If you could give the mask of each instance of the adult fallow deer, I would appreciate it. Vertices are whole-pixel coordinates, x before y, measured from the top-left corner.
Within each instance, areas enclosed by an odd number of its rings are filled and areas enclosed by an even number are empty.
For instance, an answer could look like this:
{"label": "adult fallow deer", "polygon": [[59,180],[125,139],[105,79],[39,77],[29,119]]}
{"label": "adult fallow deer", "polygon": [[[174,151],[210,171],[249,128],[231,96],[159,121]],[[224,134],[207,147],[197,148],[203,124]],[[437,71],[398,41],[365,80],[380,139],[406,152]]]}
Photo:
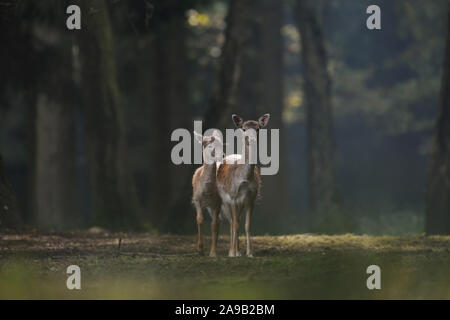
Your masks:
{"label": "adult fallow deer", "polygon": [[242,129],[244,138],[244,159],[240,156],[232,155],[225,158],[224,163],[219,166],[217,170],[217,186],[222,202],[222,210],[230,225],[230,245],[229,256],[232,257],[240,256],[239,247],[239,222],[241,214],[245,212],[246,252],[248,257],[252,257],[252,246],[250,234],[250,228],[252,212],[254,207],[255,201],[259,193],[261,182],[259,170],[254,161],[250,161],[250,146],[253,142],[257,144],[258,131],[266,126],[270,118],[270,114],[265,114],[257,120],[249,120],[244,122],[242,118],[237,115],[232,115],[232,119],[238,129]]}

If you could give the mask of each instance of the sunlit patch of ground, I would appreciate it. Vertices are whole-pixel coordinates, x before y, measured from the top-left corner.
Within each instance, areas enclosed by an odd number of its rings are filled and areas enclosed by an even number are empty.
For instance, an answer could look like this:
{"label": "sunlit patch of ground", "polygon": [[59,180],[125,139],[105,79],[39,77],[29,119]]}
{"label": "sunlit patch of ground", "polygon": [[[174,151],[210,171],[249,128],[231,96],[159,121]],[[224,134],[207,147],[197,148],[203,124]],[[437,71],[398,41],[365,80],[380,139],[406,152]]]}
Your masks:
{"label": "sunlit patch of ground", "polygon": [[[423,237],[362,236],[352,235],[329,236],[315,235],[261,236],[254,238],[255,258],[226,258],[228,239],[221,236],[218,259],[197,255],[194,236],[95,233],[89,232],[71,232],[50,234],[29,233],[25,234],[0,234],[0,298],[65,299],[77,298],[98,299],[134,298],[141,299],[304,299],[324,298],[329,299],[450,299],[450,237]],[[381,267],[382,290],[368,290],[366,286],[366,267],[373,264]],[[70,290],[66,289],[67,267],[73,264],[81,266],[82,290]],[[244,247],[243,237],[240,244]]]}

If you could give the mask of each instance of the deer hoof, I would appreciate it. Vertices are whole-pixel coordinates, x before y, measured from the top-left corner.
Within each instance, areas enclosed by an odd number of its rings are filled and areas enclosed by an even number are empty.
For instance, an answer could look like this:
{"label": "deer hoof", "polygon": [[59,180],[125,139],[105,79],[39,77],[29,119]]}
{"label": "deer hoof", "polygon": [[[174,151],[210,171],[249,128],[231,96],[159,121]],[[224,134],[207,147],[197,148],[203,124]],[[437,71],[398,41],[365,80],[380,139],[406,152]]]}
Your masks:
{"label": "deer hoof", "polygon": [[215,251],[211,251],[209,255],[211,257],[217,257],[217,255]]}

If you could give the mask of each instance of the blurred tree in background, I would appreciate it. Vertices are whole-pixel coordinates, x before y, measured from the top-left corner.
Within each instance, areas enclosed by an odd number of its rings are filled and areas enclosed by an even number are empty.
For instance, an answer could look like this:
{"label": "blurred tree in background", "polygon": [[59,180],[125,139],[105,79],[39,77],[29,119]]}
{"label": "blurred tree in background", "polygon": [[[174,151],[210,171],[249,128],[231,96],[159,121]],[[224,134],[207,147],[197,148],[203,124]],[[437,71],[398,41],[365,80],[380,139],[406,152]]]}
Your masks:
{"label": "blurred tree in background", "polygon": [[[15,90],[25,89],[24,99],[29,104],[26,135],[28,135],[30,176],[28,180],[29,204],[33,211],[33,215],[30,220],[40,227],[72,228],[77,225],[78,205],[76,184],[74,124],[74,110],[72,72],[72,38],[64,36],[64,30],[59,27],[59,22],[64,21],[63,17],[67,3],[59,1],[47,1],[42,3],[22,2],[14,2],[4,3],[3,11],[4,25],[3,38],[12,56],[17,58],[13,61],[9,59],[2,60],[5,73],[12,75],[5,83],[5,87]],[[14,71],[22,66],[30,73],[26,78]],[[14,15],[22,16],[23,20],[14,19]]]}
{"label": "blurred tree in background", "polygon": [[32,17],[31,39],[33,43],[32,53],[40,57],[31,71],[39,75],[29,89],[34,108],[31,114],[30,129],[31,129],[33,165],[32,188],[34,214],[37,226],[47,228],[73,228],[79,225],[80,221],[77,217],[79,211],[75,159],[75,101],[73,97],[75,93],[72,68],[72,52],[73,38],[65,35],[65,30],[60,28],[60,23],[65,12],[67,2],[55,1],[48,1],[37,4],[28,3],[24,13]]}
{"label": "blurred tree in background", "polygon": [[226,27],[224,44],[221,50],[220,62],[217,79],[211,99],[210,103],[204,117],[204,125],[208,128],[219,127],[229,127],[230,118],[233,108],[236,108],[236,91],[239,83],[242,67],[241,62],[242,58],[243,46],[248,36],[246,16],[249,12],[249,1],[245,0],[241,1],[231,0],[226,20]]}
{"label": "blurred tree in background", "polygon": [[0,230],[11,228],[17,228],[22,226],[22,222],[15,192],[9,180],[6,176],[6,174],[1,156],[0,157]]}
{"label": "blurred tree in background", "polygon": [[108,8],[103,0],[96,1],[83,1],[79,3],[85,12],[83,19],[84,27],[79,34],[82,87],[82,103],[86,126],[86,133],[88,149],[90,182],[94,223],[114,229],[138,227],[141,213],[135,189],[127,159],[128,156],[124,118],[124,107],[117,79],[114,35],[111,28]]}
{"label": "blurred tree in background", "polygon": [[331,103],[331,81],[328,71],[328,63],[321,23],[318,15],[316,2],[308,0],[298,0],[294,9],[301,38],[301,55],[304,73],[304,88],[306,109],[305,114],[307,131],[306,135],[307,139],[308,187],[308,200],[312,226],[320,223],[330,215],[336,214],[338,210],[337,193],[335,178],[334,149],[333,113]]}
{"label": "blurred tree in background", "polygon": [[442,74],[442,80],[439,107],[439,113],[436,125],[432,152],[429,167],[426,200],[426,211],[427,217],[426,230],[427,234],[450,234],[450,3],[448,7],[447,30],[445,56],[444,66]]}

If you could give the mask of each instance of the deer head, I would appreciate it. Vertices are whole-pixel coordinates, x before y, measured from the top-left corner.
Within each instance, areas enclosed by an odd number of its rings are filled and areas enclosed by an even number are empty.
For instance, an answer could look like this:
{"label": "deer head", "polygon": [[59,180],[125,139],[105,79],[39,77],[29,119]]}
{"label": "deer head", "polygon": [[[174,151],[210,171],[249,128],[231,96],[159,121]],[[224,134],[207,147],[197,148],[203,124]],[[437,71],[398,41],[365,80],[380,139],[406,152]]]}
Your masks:
{"label": "deer head", "polygon": [[223,145],[221,135],[216,129],[211,136],[205,136],[198,133],[194,131],[194,135],[197,142],[202,144],[203,155],[203,159],[204,163],[209,164],[213,164],[223,159]]}
{"label": "deer head", "polygon": [[249,120],[245,121],[239,116],[233,113],[232,118],[235,125],[238,129],[242,129],[244,133],[246,144],[247,145],[252,141],[257,141],[259,129],[265,128],[268,123],[270,118],[270,114],[265,114],[258,119],[258,121],[253,120]]}

